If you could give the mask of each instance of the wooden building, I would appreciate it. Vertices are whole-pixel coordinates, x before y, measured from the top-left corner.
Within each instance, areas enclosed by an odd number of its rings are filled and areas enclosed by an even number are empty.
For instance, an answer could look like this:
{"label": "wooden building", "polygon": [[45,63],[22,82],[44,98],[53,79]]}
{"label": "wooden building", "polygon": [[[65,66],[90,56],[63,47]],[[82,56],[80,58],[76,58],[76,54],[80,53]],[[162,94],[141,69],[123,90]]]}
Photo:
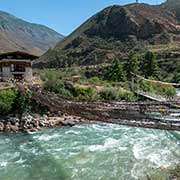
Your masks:
{"label": "wooden building", "polygon": [[23,52],[17,51],[15,52],[11,52],[0,54],[0,78],[2,81],[6,81],[10,79],[23,80],[27,81],[28,82],[32,80],[32,62],[33,60],[38,58],[37,56]]}

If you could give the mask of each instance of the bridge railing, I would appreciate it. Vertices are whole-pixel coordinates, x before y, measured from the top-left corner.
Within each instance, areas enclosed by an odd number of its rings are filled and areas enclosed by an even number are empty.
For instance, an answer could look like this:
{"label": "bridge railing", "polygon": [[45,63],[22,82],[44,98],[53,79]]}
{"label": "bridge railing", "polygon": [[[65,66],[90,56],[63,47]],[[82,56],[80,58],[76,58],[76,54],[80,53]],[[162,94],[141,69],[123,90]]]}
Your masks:
{"label": "bridge railing", "polygon": [[148,97],[155,100],[163,102],[177,102],[178,101],[177,97],[171,97],[173,98],[167,97],[166,97],[150,92],[146,92],[141,90],[137,90],[136,93],[143,96]]}

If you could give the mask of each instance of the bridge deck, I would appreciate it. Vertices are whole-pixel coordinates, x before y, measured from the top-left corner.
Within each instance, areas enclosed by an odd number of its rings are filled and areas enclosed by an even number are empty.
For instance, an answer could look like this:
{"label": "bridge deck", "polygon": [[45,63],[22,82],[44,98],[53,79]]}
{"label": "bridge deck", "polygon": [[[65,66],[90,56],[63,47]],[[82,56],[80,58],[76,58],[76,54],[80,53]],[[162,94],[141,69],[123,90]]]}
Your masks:
{"label": "bridge deck", "polygon": [[[170,113],[170,109],[172,102],[135,102],[130,103],[126,102],[74,102],[65,100],[57,96],[53,95],[43,92],[33,91],[33,99],[43,105],[48,107],[50,111],[55,112],[62,112],[71,115],[78,116],[87,120],[88,121],[97,121],[102,122],[113,123],[138,127],[150,128],[157,129],[176,130],[180,131],[180,119],[176,121],[170,121],[162,120],[154,118],[147,116],[148,113],[159,112],[162,116]],[[176,102],[173,102],[175,104],[180,105]]]}

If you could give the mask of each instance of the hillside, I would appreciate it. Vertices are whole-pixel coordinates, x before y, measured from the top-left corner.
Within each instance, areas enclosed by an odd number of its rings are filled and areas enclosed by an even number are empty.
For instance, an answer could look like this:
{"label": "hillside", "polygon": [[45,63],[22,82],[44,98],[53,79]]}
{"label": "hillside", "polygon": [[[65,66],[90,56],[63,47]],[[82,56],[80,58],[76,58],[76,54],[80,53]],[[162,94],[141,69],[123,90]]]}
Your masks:
{"label": "hillside", "polygon": [[[166,4],[154,6],[146,4],[131,4],[124,6],[119,6],[117,5],[106,8],[89,19],[70,35],[58,44],[54,49],[50,50],[46,53],[36,62],[35,67],[62,67],[73,64],[82,65],[91,65],[111,62],[114,58],[124,59],[129,51],[133,49],[141,53],[150,48],[156,51],[160,51],[162,55],[164,50],[167,54],[167,46],[176,50],[179,46],[178,46],[180,38],[180,28],[179,24],[180,22],[174,9]],[[176,9],[180,9],[179,5]],[[164,48],[159,48],[160,45]]]}
{"label": "hillside", "polygon": [[38,55],[42,55],[45,52],[50,48],[56,45],[56,43],[60,41],[63,37],[62,35],[47,27],[46,26],[30,23],[20,19],[12,15],[5,12],[0,11],[0,53],[2,53],[10,51],[23,51],[31,53]]}
{"label": "hillside", "polygon": [[180,1],[178,0],[166,0],[168,1],[164,3],[161,5],[167,8],[171,8],[172,11],[174,11],[176,16],[179,21],[180,19]]}

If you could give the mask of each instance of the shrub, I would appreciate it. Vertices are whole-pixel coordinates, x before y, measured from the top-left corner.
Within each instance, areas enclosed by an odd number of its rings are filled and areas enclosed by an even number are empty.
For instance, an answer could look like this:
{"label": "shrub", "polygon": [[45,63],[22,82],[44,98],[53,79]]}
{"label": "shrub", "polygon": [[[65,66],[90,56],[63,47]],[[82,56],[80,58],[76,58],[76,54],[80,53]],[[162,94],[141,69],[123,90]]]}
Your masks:
{"label": "shrub", "polygon": [[160,90],[161,94],[169,98],[172,97],[174,97],[176,94],[176,90],[173,86],[169,85],[161,85],[157,86],[160,87],[158,89]]}
{"label": "shrub", "polygon": [[103,80],[99,79],[99,77],[95,76],[97,77],[93,77],[89,79],[89,82],[92,83],[102,83],[102,81]]}
{"label": "shrub", "polygon": [[11,111],[16,98],[17,93],[15,92],[17,91],[9,90],[3,90],[5,91],[0,91],[0,114],[4,115],[10,113],[10,111]]}
{"label": "shrub", "polygon": [[176,90],[172,85],[160,83],[161,82],[151,82],[143,80],[142,79],[139,83],[139,88],[144,91],[146,92],[150,92],[164,96],[169,97],[167,98],[174,97],[176,94]]}
{"label": "shrub", "polygon": [[79,100],[86,100],[90,101],[91,100],[95,100],[97,98],[97,94],[95,89],[91,87],[82,87],[79,86],[75,87],[73,94],[76,99]]}
{"label": "shrub", "polygon": [[149,81],[141,80],[139,83],[139,88],[144,91],[147,92],[154,92],[154,89],[152,85]]}
{"label": "shrub", "polygon": [[51,70],[47,70],[49,71],[46,71],[42,77],[42,78],[44,81],[44,89],[49,90],[47,91],[53,92],[62,96],[67,97],[71,97],[71,94],[69,90],[65,89],[64,83],[61,78],[61,76],[56,72]]}
{"label": "shrub", "polygon": [[134,94],[134,93],[131,92],[126,90],[119,90],[118,93],[118,98],[119,100],[132,101],[136,101],[137,99]]}
{"label": "shrub", "polygon": [[178,83],[180,83],[180,73],[175,73],[173,79],[172,78],[173,82]]}
{"label": "shrub", "polygon": [[59,79],[58,74],[51,70],[47,70],[49,71],[45,71],[43,75],[41,75],[41,78],[44,82],[44,88],[49,91],[52,91],[53,92],[57,90],[56,87],[57,89],[57,82]]}
{"label": "shrub", "polygon": [[99,96],[101,100],[107,100],[105,101],[112,100],[117,100],[118,99],[118,95],[116,90],[110,89],[106,89],[104,90],[99,92]]}
{"label": "shrub", "polygon": [[31,94],[32,96],[31,92],[18,92],[14,103],[14,108],[13,106],[14,110],[16,110],[20,116],[21,115],[24,113],[32,111],[31,110]]}

